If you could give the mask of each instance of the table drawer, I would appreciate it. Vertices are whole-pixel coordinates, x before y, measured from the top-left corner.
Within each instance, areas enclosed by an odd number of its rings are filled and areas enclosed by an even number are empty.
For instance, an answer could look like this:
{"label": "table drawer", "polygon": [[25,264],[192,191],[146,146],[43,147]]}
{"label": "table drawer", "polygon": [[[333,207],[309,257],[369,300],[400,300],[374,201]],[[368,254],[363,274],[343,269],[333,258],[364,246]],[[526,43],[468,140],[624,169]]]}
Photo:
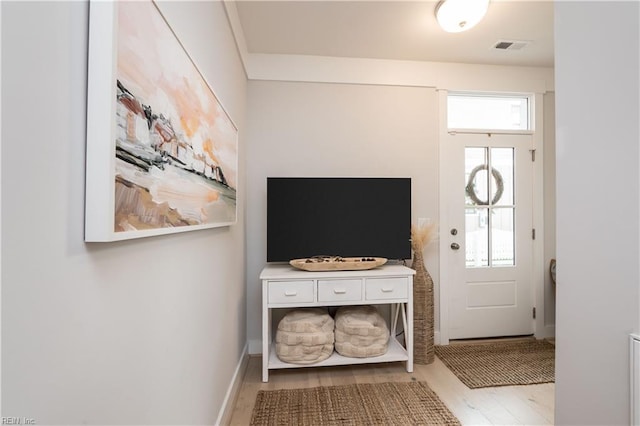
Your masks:
{"label": "table drawer", "polygon": [[366,281],[366,300],[398,299],[406,299],[408,296],[408,283],[407,278],[399,277],[397,278],[368,278]]}
{"label": "table drawer", "polygon": [[314,302],[314,282],[311,280],[307,281],[269,281],[268,286],[268,304],[305,303]]}
{"label": "table drawer", "polygon": [[318,302],[324,302],[358,301],[362,299],[362,279],[355,279],[353,280],[318,280]]}

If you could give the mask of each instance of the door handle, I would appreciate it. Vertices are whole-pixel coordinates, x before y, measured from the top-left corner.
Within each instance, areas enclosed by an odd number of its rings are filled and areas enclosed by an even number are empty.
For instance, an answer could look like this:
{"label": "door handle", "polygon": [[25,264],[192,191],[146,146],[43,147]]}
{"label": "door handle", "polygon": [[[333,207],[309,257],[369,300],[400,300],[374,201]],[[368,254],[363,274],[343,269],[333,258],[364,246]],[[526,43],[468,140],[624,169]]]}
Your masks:
{"label": "door handle", "polygon": [[458,250],[460,249],[460,245],[459,244],[454,242],[450,246],[452,250]]}

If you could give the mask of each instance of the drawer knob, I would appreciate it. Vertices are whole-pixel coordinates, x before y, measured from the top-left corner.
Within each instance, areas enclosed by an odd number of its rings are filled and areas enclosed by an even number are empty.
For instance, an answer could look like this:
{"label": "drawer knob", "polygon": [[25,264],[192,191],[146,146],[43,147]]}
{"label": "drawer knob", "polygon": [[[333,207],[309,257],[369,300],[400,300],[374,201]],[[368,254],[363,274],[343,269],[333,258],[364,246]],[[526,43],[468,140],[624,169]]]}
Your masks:
{"label": "drawer knob", "polygon": [[384,288],[384,286],[381,290],[381,291],[386,293],[393,292],[393,287],[389,288]]}
{"label": "drawer knob", "polygon": [[344,294],[346,293],[346,289],[339,289],[335,288],[334,291],[335,294]]}
{"label": "drawer knob", "polygon": [[297,295],[297,291],[285,291],[284,295],[287,296],[295,296]]}

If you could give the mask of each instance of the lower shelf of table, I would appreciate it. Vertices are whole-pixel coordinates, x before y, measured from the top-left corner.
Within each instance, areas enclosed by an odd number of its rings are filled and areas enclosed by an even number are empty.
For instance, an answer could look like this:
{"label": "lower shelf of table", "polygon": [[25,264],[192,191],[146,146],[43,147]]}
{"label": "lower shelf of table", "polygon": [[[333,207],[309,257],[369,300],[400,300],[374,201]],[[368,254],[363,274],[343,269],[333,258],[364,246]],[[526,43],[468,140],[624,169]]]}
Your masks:
{"label": "lower shelf of table", "polygon": [[277,356],[275,348],[275,344],[272,344],[269,356],[268,369],[296,368],[311,367],[333,366],[344,365],[358,364],[407,361],[409,357],[405,348],[394,338],[390,338],[387,352],[382,355],[374,357],[359,358],[347,357],[341,355],[334,351],[332,355],[325,360],[311,364],[294,364],[281,361]]}

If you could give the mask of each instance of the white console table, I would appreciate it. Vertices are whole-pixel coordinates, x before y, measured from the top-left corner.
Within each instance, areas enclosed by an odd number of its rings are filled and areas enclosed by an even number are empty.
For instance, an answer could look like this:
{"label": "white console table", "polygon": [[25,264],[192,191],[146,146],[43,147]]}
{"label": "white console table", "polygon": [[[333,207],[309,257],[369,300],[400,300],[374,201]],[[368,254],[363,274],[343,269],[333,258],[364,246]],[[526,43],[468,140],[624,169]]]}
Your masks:
{"label": "white console table", "polygon": [[[262,271],[260,275],[263,290],[262,305],[262,382],[268,382],[269,369],[310,367],[387,362],[406,361],[406,372],[413,372],[413,277],[415,271],[403,265],[384,265],[374,269],[359,271],[343,271],[309,272],[296,269],[287,264],[269,264]],[[378,357],[358,358],[344,357],[335,352],[326,360],[312,364],[301,365],[282,362],[276,355],[275,346],[272,341],[272,308],[285,308],[356,305],[373,305],[376,304],[391,304],[391,334],[387,353]],[[401,345],[395,337],[400,316],[403,323],[405,346]]]}

